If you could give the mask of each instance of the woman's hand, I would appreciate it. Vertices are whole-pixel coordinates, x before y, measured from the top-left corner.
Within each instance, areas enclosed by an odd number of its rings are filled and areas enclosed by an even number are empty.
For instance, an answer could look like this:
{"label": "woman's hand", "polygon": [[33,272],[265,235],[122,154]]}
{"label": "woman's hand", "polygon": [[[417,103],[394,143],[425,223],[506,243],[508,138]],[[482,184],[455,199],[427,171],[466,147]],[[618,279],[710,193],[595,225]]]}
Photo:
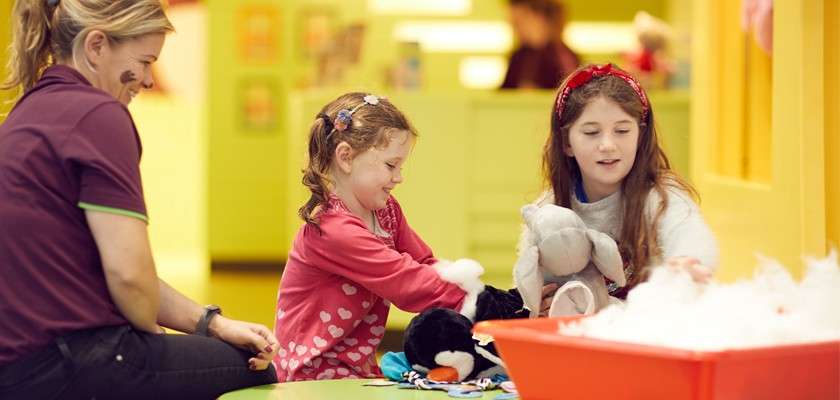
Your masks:
{"label": "woman's hand", "polygon": [[553,297],[559,286],[555,283],[550,283],[542,287],[542,298],[539,316],[543,317],[547,316],[552,303]]}
{"label": "woman's hand", "polygon": [[695,282],[700,283],[708,283],[714,274],[711,269],[701,264],[697,258],[685,256],[680,256],[678,257],[672,257],[667,260],[665,264],[668,268],[682,269],[687,271]]}
{"label": "woman's hand", "polygon": [[253,352],[255,356],[249,359],[249,368],[254,371],[266,369],[279,350],[279,346],[273,333],[263,325],[247,322],[229,319],[220,315],[216,315],[211,321],[209,327],[209,331],[211,335],[234,346]]}

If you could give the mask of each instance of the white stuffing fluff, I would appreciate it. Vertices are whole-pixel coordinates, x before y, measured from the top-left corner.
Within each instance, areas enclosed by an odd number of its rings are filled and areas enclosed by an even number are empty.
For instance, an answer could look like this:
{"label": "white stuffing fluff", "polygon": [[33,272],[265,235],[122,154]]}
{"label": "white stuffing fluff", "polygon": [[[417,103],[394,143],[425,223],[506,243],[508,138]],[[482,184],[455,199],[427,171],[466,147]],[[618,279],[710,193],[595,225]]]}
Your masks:
{"label": "white stuffing fluff", "polygon": [[835,251],[823,260],[807,259],[807,273],[799,283],[795,282],[786,269],[776,261],[763,258],[752,279],[726,284],[713,281],[707,284],[694,283],[687,271],[662,266],[655,269],[647,282],[640,284],[629,293],[626,303],[611,305],[595,315],[560,327],[560,334],[702,351],[711,351],[810,342],[840,340],[840,272]]}

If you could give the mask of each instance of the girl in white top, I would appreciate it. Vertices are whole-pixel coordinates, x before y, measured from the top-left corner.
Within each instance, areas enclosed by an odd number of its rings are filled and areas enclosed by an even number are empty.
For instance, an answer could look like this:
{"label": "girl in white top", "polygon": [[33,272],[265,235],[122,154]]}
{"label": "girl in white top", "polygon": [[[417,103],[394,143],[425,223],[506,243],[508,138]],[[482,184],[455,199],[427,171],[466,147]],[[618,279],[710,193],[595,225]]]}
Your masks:
{"label": "girl in white top", "polygon": [[[709,277],[718,261],[718,248],[714,237],[704,221],[694,200],[697,192],[672,170],[665,154],[658,143],[652,108],[644,91],[634,78],[611,64],[584,66],[573,73],[560,85],[551,119],[551,133],[544,148],[543,163],[544,175],[549,189],[537,202],[541,204],[552,203],[573,209],[589,227],[606,233],[617,241],[624,261],[628,284],[624,289],[609,285],[612,296],[624,298],[627,291],[645,279],[650,267],[663,263],[688,269],[696,280],[703,281]],[[526,226],[522,243],[529,239]]]}

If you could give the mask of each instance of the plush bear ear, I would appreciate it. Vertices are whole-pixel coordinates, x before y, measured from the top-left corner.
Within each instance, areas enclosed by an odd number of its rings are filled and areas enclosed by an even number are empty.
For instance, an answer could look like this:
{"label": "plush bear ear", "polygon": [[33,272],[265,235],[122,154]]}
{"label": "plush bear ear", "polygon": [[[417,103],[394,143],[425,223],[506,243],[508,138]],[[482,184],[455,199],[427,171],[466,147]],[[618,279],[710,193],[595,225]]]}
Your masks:
{"label": "plush bear ear", "polygon": [[626,279],[623,268],[623,263],[616,243],[612,238],[605,234],[596,230],[591,229],[587,229],[586,234],[593,244],[591,256],[593,262],[600,272],[609,279],[622,287],[626,285]]}

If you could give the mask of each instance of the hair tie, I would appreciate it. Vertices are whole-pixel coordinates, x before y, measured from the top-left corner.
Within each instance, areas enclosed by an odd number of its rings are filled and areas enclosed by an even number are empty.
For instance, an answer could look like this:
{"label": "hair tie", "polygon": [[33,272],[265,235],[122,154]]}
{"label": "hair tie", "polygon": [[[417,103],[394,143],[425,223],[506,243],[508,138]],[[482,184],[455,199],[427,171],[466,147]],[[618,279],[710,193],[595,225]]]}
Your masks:
{"label": "hair tie", "polygon": [[648,99],[644,91],[636,80],[631,76],[625,72],[610,64],[599,65],[593,64],[586,68],[574,72],[566,81],[566,85],[560,93],[558,93],[555,104],[555,108],[558,120],[560,120],[567,99],[571,91],[586,84],[596,77],[605,76],[614,76],[623,80],[628,83],[638,96],[643,107],[642,120],[644,120],[648,113],[650,108]]}
{"label": "hair tie", "polygon": [[47,0],[47,5],[49,5],[51,7],[55,7],[59,4],[59,0]]}
{"label": "hair tie", "polygon": [[318,113],[317,118],[322,120],[324,125],[325,125],[325,129],[328,133],[329,135],[334,128],[334,127],[330,118],[327,114],[323,113]]}

